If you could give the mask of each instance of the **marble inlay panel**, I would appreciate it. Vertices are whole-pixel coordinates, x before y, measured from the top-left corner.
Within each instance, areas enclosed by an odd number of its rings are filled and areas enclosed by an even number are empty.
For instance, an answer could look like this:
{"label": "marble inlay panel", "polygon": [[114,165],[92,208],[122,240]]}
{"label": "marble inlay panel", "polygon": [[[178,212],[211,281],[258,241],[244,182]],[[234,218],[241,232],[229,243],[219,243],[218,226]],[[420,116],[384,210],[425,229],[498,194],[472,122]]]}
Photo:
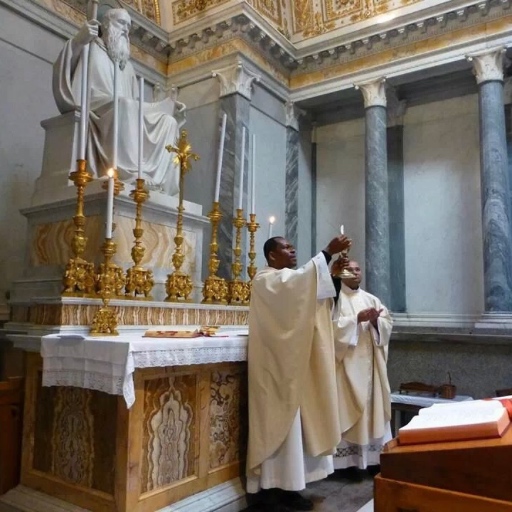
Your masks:
{"label": "marble inlay panel", "polygon": [[[248,308],[241,308],[236,310],[218,309],[204,309],[194,308],[192,304],[190,308],[178,308],[152,307],[144,306],[143,302],[131,301],[121,306],[111,306],[117,313],[119,325],[247,325],[248,319]],[[31,308],[29,317],[29,321],[37,325],[91,325],[99,306],[81,304],[61,305],[40,304]],[[15,311],[19,306],[14,306]]]}
{"label": "marble inlay panel", "polygon": [[95,391],[70,387],[62,387],[42,388],[39,380],[36,404],[36,418],[34,429],[33,468],[59,480],[102,491],[110,494],[114,494],[114,468],[115,446],[111,441],[116,435],[116,415],[106,414],[106,411],[115,411],[117,397]]}
{"label": "marble inlay panel", "polygon": [[299,167],[298,159],[299,145],[299,132],[288,126],[286,132],[286,177],[285,200],[285,206],[286,210],[285,217],[285,227],[286,237],[296,248],[298,241],[297,233],[298,229],[298,197],[299,181],[298,177]]}
{"label": "marble inlay panel", "polygon": [[[36,267],[46,265],[66,265],[70,254],[69,245],[73,237],[74,227],[72,220],[45,224],[39,224],[34,227],[33,241],[30,253],[30,265]],[[172,270],[173,266],[171,259],[175,248],[174,237],[177,230],[173,227],[142,221],[141,226],[144,231],[142,242],[146,249],[144,257],[140,263],[144,266],[150,268],[162,268]],[[134,243],[133,229],[135,220],[124,217],[115,217],[116,229],[114,233],[114,240],[118,246],[114,258],[115,262],[124,267],[132,266],[131,250]],[[85,230],[88,240],[84,258],[89,261],[101,261],[100,248],[104,238],[103,218],[98,216],[92,216],[87,219]],[[197,233],[185,228],[182,247],[185,258],[182,270],[190,274],[195,274],[195,258],[194,254],[197,240]]]}
{"label": "marble inlay panel", "polygon": [[198,408],[197,399],[197,375],[181,375],[164,378],[158,378],[145,381],[144,386],[144,403],[142,467],[141,472],[141,492],[147,492],[173,483],[195,474],[194,462],[198,449],[196,437],[197,421],[196,417]]}
{"label": "marble inlay panel", "polygon": [[210,430],[209,468],[212,469],[240,460],[242,451],[244,455],[246,427],[244,423],[246,416],[246,375],[238,372],[235,374],[231,371],[215,372],[211,373],[210,392]]}

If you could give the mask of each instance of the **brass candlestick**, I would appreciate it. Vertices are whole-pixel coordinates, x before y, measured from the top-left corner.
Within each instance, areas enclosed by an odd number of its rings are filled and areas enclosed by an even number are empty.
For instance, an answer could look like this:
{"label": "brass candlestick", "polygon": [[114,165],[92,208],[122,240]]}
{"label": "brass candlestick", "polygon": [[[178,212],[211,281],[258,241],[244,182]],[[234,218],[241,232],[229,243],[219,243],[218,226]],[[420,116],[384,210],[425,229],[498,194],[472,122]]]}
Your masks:
{"label": "brass candlestick", "polygon": [[135,226],[133,233],[135,238],[134,245],[131,251],[131,255],[135,265],[128,269],[126,277],[125,293],[128,298],[139,298],[138,295],[143,295],[145,299],[152,300],[150,294],[154,284],[153,274],[151,270],[147,269],[140,265],[145,253],[145,248],[142,244],[142,239],[144,231],[142,227],[142,205],[149,198],[149,193],[145,188],[145,179],[138,178],[136,181],[136,187],[131,191],[130,195],[134,200],[136,204],[136,213]]}
{"label": "brass candlestick", "polygon": [[67,264],[63,278],[63,296],[77,296],[94,295],[94,283],[95,279],[94,268],[94,264],[85,260],[82,256],[85,251],[87,240],[84,229],[85,225],[84,204],[84,194],[86,186],[93,179],[91,174],[86,170],[87,164],[86,160],[79,159],[77,162],[77,170],[69,174],[69,179],[75,184],[77,191],[77,197],[76,210],[73,220],[75,227],[74,235],[71,242],[70,246],[72,254]]}
{"label": "brass candlestick", "polygon": [[117,326],[118,326],[117,313],[109,307],[109,303],[112,298],[117,295],[124,284],[124,278],[122,269],[112,262],[112,258],[116,251],[116,245],[111,238],[106,238],[102,246],[102,250],[104,257],[104,263],[100,264],[99,272],[97,276],[97,285],[98,293],[103,301],[103,305],[95,315],[90,330],[90,335],[118,335]]}
{"label": "brass candlestick", "polygon": [[229,303],[235,305],[244,305],[248,303],[249,295],[249,284],[238,278],[242,272],[241,253],[241,236],[242,228],[246,225],[246,221],[243,215],[243,209],[237,209],[237,215],[233,219],[233,223],[236,229],[235,247],[233,250],[234,256],[234,260],[231,267],[232,269],[233,279],[229,284]]}
{"label": "brass candlestick", "polygon": [[249,255],[250,263],[247,268],[247,272],[251,281],[256,274],[257,268],[254,263],[256,257],[255,246],[255,235],[260,226],[256,221],[256,214],[252,212],[249,216],[250,220],[247,224],[247,228],[250,234],[250,247],[248,255]]}
{"label": "brass candlestick", "polygon": [[184,260],[184,255],[182,251],[182,244],[184,239],[183,232],[183,198],[184,176],[190,169],[189,159],[192,158],[197,161],[199,156],[191,152],[191,146],[187,139],[187,134],[186,130],[182,130],[177,146],[168,145],[166,148],[169,152],[175,152],[180,171],[179,186],[179,200],[176,237],[174,237],[175,245],[175,251],[172,257],[172,260],[175,270],[172,274],[169,274],[166,283],[166,290],[167,294],[166,301],[187,301],[190,294],[193,288],[192,280],[190,276],[180,270]]}
{"label": "brass candlestick", "polygon": [[220,210],[220,203],[216,200],[213,204],[212,211],[208,214],[212,227],[209,262],[208,267],[209,271],[209,275],[204,284],[203,289],[203,299],[202,303],[211,304],[227,304],[228,292],[228,286],[226,280],[216,275],[220,261],[217,256],[218,249],[217,236],[218,226],[222,217]]}

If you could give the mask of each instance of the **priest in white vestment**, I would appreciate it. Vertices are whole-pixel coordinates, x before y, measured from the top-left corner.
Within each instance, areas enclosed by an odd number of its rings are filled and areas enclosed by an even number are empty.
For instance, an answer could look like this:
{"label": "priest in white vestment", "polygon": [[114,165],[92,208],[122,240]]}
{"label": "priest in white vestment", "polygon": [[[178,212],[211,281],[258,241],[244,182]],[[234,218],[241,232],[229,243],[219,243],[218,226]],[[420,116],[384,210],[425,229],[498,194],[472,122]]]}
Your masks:
{"label": "priest in white vestment", "polygon": [[332,456],[341,436],[336,391],[335,360],[331,314],[332,301],[335,291],[328,267],[332,255],[348,247],[351,243],[344,235],[332,240],[324,250],[298,270],[292,270],[296,265],[295,249],[282,237],[271,238],[265,243],[264,252],[269,266],[258,272],[253,280],[249,317],[248,364],[249,382],[249,436],[247,470],[247,491],[252,494],[261,490],[260,496],[267,512],[286,510],[311,510],[314,504],[296,492],[304,489],[307,483],[324,478],[333,471]]}
{"label": "priest in white vestment", "polygon": [[[95,176],[102,176],[112,165],[113,152],[114,88],[114,61],[119,63],[120,69],[118,73],[119,108],[118,166],[119,178],[126,183],[132,183],[138,176],[139,98],[140,91],[134,69],[129,60],[130,53],[129,30],[132,22],[126,9],[109,9],[101,18],[101,37],[98,37],[98,22],[94,20],[87,22],[72,40],[67,42],[54,65],[53,84],[54,97],[61,114],[75,110],[81,105],[82,69],[82,48],[90,42],[89,69],[90,109],[87,154],[88,165]],[[167,151],[164,146],[176,143],[180,126],[184,121],[184,105],[167,98],[162,101],[143,104],[143,177],[150,189],[173,195],[178,193],[179,169],[174,160],[174,154]],[[175,118],[180,116],[180,124]]]}
{"label": "priest in white vestment", "polygon": [[[361,272],[359,264],[355,261],[350,261],[348,267],[354,277],[342,280],[340,294],[335,306],[333,316],[339,410],[342,435],[334,459],[334,469],[356,468],[365,469],[370,466],[377,466],[380,462],[380,453],[384,444],[393,438],[390,427],[391,411],[390,390],[387,373],[388,346],[392,329],[392,320],[388,311],[378,298],[360,288]],[[336,261],[333,265],[333,275],[340,272]]]}

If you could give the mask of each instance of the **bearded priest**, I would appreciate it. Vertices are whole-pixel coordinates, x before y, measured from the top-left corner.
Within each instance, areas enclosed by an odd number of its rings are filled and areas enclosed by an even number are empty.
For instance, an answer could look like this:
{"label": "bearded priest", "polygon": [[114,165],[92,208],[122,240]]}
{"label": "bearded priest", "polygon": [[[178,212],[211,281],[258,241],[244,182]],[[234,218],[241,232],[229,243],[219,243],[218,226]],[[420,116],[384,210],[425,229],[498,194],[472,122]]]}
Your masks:
{"label": "bearded priest", "polygon": [[247,471],[247,492],[256,493],[266,512],[313,510],[313,503],[298,493],[310,482],[324,478],[333,471],[332,455],[341,437],[336,390],[335,361],[331,312],[335,290],[328,267],[332,255],[348,248],[351,242],[344,236],[338,236],[329,243],[326,248],[301,268],[294,270],[297,261],[295,249],[285,238],[272,237],[264,244],[264,254],[269,266],[259,271],[253,279],[249,317],[248,363],[249,383],[249,437]]}

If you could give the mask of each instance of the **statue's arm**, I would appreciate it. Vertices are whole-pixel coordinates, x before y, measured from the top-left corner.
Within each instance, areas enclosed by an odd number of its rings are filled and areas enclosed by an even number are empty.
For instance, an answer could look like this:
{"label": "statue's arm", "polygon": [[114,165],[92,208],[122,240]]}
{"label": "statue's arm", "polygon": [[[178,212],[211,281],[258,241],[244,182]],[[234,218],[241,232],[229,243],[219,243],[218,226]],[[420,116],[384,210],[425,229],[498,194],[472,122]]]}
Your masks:
{"label": "statue's arm", "polygon": [[71,57],[71,69],[75,70],[76,64],[77,64],[84,46],[92,42],[98,35],[99,22],[96,20],[88,20],[80,29],[73,39],[71,41],[72,56]]}

